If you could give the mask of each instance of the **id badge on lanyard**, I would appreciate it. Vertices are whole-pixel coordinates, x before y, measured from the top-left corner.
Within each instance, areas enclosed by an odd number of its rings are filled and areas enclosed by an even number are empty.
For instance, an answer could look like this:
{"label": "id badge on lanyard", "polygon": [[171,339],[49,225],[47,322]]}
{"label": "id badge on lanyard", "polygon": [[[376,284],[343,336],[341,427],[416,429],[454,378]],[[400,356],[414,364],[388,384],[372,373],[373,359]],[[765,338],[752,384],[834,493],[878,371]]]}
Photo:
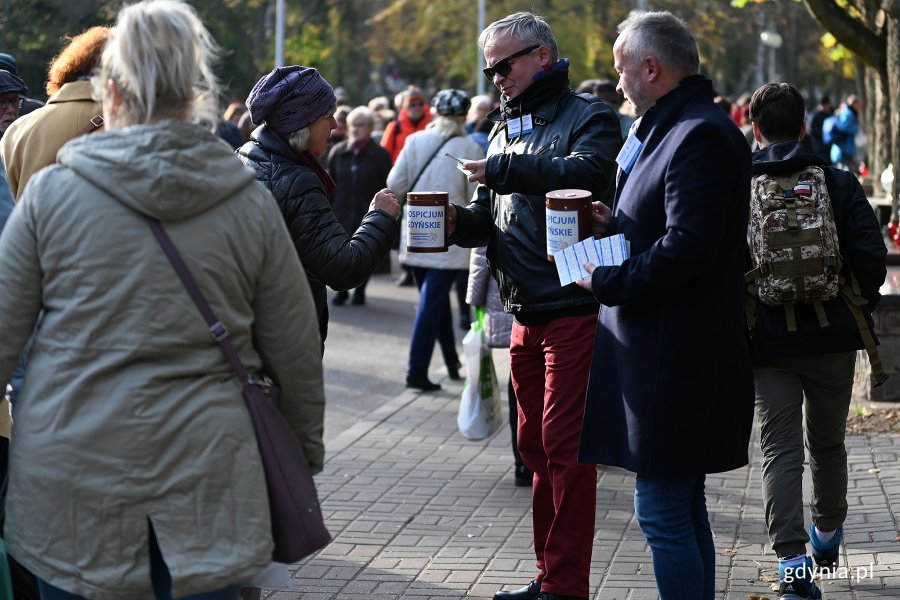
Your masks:
{"label": "id badge on lanyard", "polygon": [[643,148],[643,144],[632,131],[629,135],[616,158],[616,162],[619,166],[626,174],[630,172],[634,165],[640,152]]}
{"label": "id badge on lanyard", "polygon": [[532,132],[533,130],[533,120],[532,115],[529,113],[507,121],[507,136],[509,141]]}

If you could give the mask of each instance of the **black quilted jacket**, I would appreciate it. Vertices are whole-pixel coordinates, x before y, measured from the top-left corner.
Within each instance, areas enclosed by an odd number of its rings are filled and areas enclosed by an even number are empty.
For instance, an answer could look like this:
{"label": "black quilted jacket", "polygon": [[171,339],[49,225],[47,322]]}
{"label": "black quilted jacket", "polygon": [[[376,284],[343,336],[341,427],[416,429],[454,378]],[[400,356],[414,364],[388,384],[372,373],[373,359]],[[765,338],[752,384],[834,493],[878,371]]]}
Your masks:
{"label": "black quilted jacket", "polygon": [[399,235],[399,222],[382,210],[372,210],[365,215],[359,228],[349,234],[337,221],[319,178],[311,169],[296,162],[296,154],[288,144],[264,125],[254,131],[250,140],[236,152],[242,162],[255,170],[257,179],[266,185],[278,202],[301,262],[306,272],[317,310],[323,344],[327,334],[328,316],[325,285],[339,291],[355,288],[366,281],[390,249],[393,241]]}

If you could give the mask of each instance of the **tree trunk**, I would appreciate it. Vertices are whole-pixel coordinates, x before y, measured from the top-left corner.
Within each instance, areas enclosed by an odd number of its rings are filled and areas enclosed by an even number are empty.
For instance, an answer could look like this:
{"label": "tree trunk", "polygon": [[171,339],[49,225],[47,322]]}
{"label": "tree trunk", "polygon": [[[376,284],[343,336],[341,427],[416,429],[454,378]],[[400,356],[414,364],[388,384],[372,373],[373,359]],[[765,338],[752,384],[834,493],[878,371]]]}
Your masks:
{"label": "tree trunk", "polygon": [[890,158],[894,173],[894,181],[892,187],[892,217],[896,218],[900,209],[900,10],[899,1],[892,4],[886,2],[886,7],[891,9],[886,11],[887,59],[887,81],[890,101],[889,113],[885,123],[890,125],[887,137],[890,144]]}
{"label": "tree trunk", "polygon": [[[876,164],[882,160],[893,165],[895,176],[892,188],[892,218],[896,220],[900,206],[900,120],[900,34],[900,0],[882,0],[879,10],[877,3],[871,0],[864,4],[868,24],[852,17],[833,0],[803,0],[809,11],[841,44],[852,51],[878,74],[881,102],[876,98],[876,111],[872,123],[867,125],[876,150]],[[873,178],[879,179],[884,166],[880,164],[870,168]]]}

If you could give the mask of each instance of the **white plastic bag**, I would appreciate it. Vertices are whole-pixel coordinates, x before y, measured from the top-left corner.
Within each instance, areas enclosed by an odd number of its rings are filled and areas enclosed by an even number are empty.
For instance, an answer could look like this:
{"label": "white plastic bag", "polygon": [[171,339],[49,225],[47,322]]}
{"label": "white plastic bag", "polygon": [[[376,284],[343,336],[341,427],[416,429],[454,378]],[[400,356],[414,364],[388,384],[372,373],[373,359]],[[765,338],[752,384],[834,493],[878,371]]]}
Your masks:
{"label": "white plastic bag", "polygon": [[484,333],[484,322],[485,314],[483,309],[476,308],[476,318],[462,342],[463,349],[466,360],[466,380],[462,395],[458,413],[457,422],[460,433],[466,438],[472,440],[479,440],[490,436],[501,427],[501,411],[500,392],[490,350],[487,344]]}
{"label": "white plastic bag", "polygon": [[272,562],[259,573],[250,581],[249,587],[256,587],[270,590],[289,591],[298,591],[297,581],[292,578],[288,565],[276,562]]}

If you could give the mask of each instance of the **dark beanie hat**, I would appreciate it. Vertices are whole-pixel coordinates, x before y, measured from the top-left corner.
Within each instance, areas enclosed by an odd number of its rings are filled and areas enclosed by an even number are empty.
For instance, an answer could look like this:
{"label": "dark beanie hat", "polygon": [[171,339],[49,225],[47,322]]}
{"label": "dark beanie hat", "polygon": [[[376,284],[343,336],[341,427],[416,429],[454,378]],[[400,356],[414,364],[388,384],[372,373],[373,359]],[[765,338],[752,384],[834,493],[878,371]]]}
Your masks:
{"label": "dark beanie hat", "polygon": [[433,98],[431,104],[439,115],[444,116],[466,116],[471,105],[471,101],[465,91],[458,89],[445,89],[438,92]]}
{"label": "dark beanie hat", "polygon": [[18,71],[17,62],[15,58],[11,55],[6,53],[0,53],[0,69],[8,71],[18,76]]}
{"label": "dark beanie hat", "polygon": [[0,94],[12,94],[10,93],[25,94],[28,90],[27,85],[16,75],[6,70],[0,69]]}
{"label": "dark beanie hat", "polygon": [[329,112],[336,105],[336,98],[332,88],[316,69],[293,65],[295,66],[278,67],[260,79],[253,88],[246,102],[253,122],[257,124],[264,123],[278,133],[285,136],[304,128]]}

